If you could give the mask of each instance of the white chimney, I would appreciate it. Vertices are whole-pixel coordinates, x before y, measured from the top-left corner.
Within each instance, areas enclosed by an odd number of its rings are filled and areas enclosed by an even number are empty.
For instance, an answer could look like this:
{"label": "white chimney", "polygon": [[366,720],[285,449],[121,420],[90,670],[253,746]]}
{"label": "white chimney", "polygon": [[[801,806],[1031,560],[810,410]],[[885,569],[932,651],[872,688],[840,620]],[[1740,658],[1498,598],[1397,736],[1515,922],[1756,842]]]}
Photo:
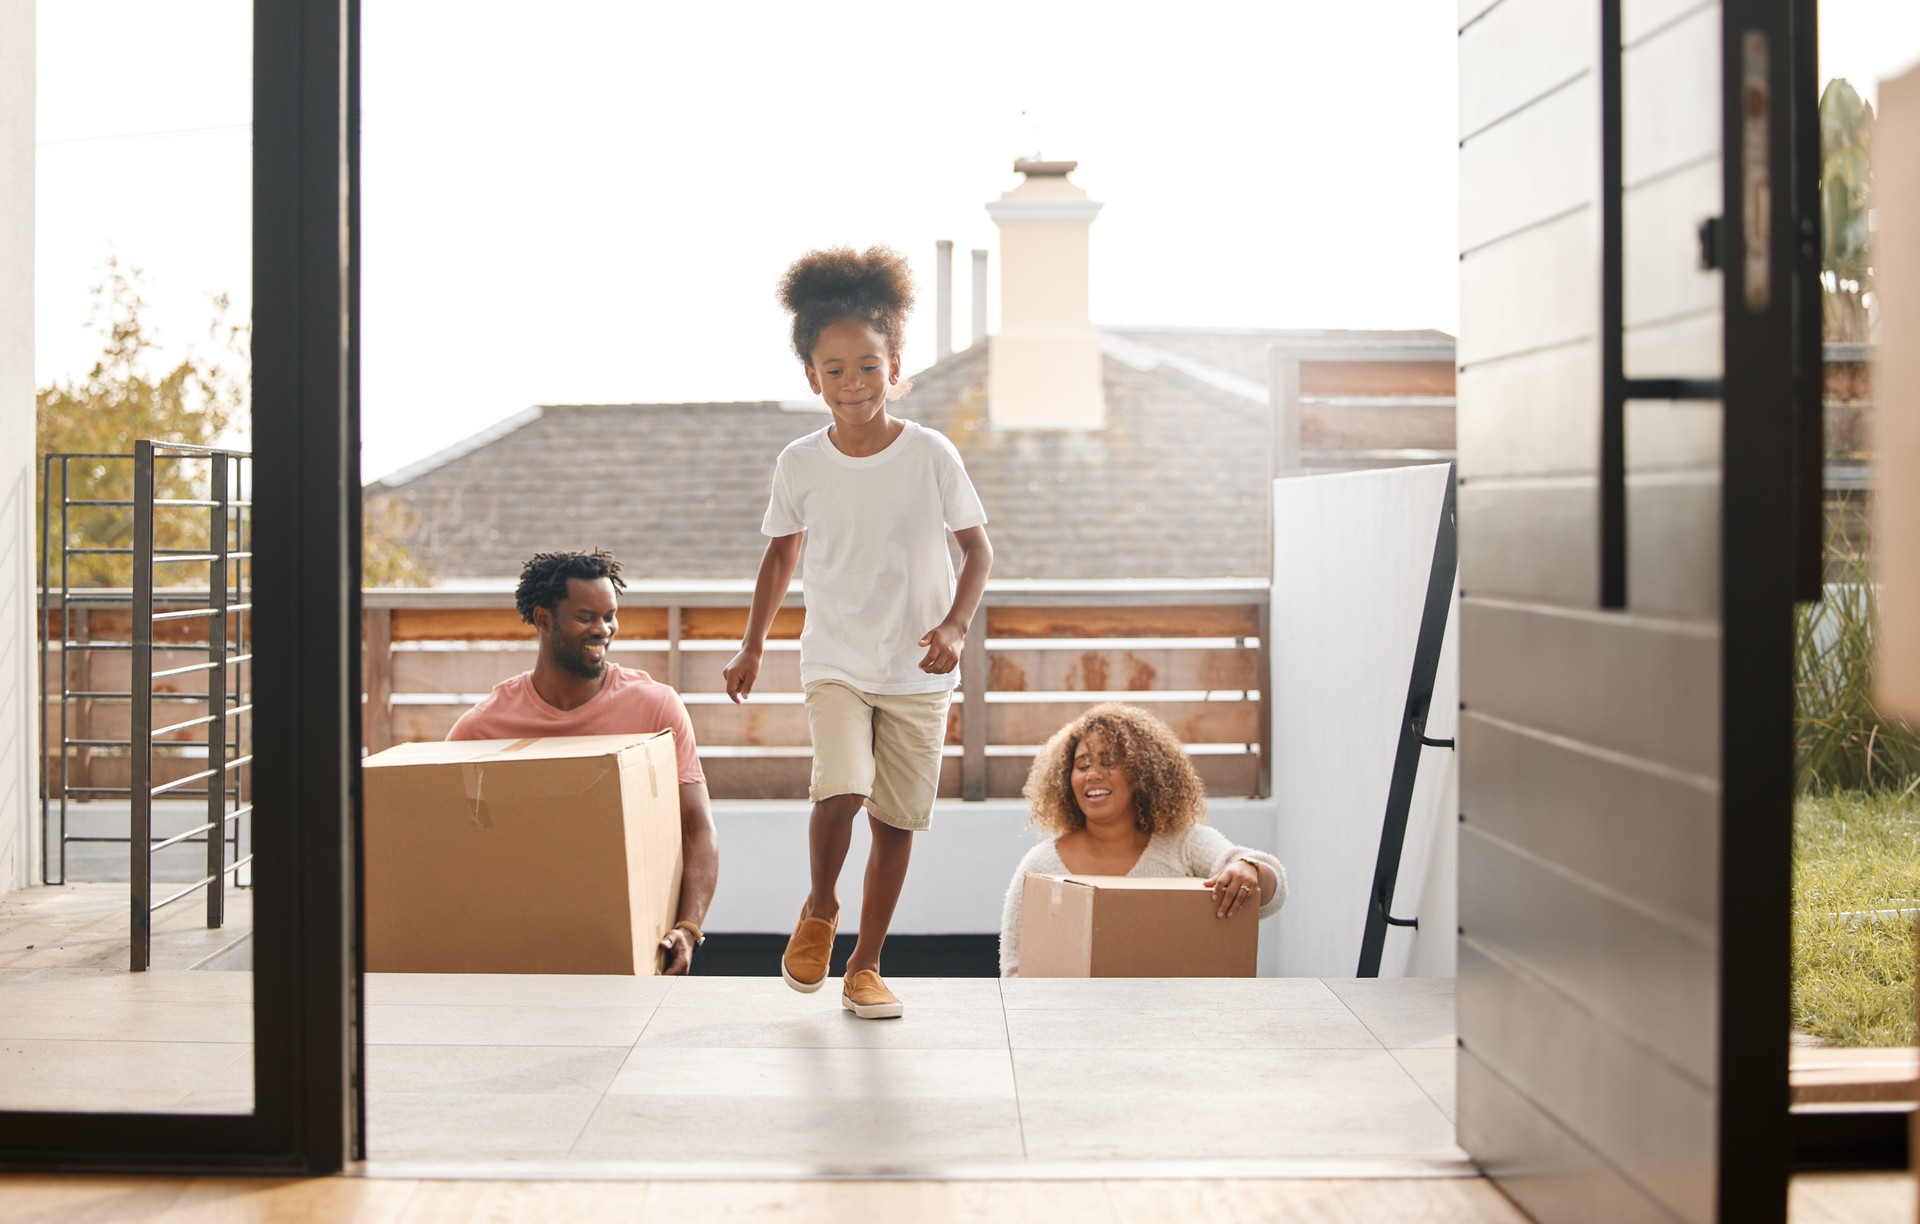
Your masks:
{"label": "white chimney", "polygon": [[988,395],[989,418],[994,428],[1098,429],[1106,424],[1100,346],[1089,320],[1089,228],[1102,206],[1066,178],[1077,162],[1021,160],[1013,167],[1024,175],[1023,182],[986,208],[1000,232],[1001,327],[990,343]]}
{"label": "white chimney", "polygon": [[937,254],[936,323],[936,360],[943,360],[952,354],[952,269],[953,241],[939,239],[936,243]]}
{"label": "white chimney", "polygon": [[982,249],[975,249],[971,251],[972,265],[971,328],[970,347],[983,343],[987,338],[988,252]]}

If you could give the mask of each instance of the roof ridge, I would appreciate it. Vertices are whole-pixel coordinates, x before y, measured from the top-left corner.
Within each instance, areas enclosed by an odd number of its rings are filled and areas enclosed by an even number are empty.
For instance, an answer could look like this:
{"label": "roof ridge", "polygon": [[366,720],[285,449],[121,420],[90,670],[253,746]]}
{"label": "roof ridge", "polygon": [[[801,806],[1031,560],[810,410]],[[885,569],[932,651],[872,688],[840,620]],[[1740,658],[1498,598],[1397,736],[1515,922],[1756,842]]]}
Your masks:
{"label": "roof ridge", "polygon": [[1145,374],[1163,365],[1209,386],[1255,403],[1267,404],[1271,395],[1268,387],[1201,361],[1109,332],[1101,332],[1098,336],[1101,351],[1106,355]]}
{"label": "roof ridge", "polygon": [[418,479],[540,419],[545,410],[542,406],[535,405],[496,422],[424,458],[403,466],[372,482],[371,486],[394,488]]}

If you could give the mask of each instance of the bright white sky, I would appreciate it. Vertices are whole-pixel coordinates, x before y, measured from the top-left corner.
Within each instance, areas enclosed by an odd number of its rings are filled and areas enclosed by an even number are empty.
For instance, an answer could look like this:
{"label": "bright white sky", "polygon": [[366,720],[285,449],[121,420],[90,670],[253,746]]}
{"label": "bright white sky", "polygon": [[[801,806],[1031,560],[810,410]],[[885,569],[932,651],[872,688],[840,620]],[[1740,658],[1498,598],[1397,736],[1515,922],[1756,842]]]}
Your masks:
{"label": "bright white sky", "polygon": [[[1093,228],[1092,318],[1100,323],[1456,329],[1455,7],[1435,0],[1376,0],[1348,6],[1193,0],[1177,5],[984,0],[836,9],[790,4],[439,3],[381,0],[364,6],[363,419],[366,476],[380,475],[535,403],[763,399],[805,395],[771,288],[785,264],[808,247],[837,242],[894,244],[914,261],[923,293],[905,361],[914,370],[933,361],[934,240],[956,242],[955,338],[966,343],[970,248],[998,249],[982,204],[1015,183],[1011,159],[1035,151],[1082,162],[1076,180],[1107,206]],[[145,270],[152,318],[165,342],[178,348],[205,332],[208,293],[227,291],[243,318],[249,293],[250,3],[234,0],[163,6],[131,0],[39,3],[37,332],[40,381],[84,370],[99,346],[85,327],[88,288],[110,251]],[[1920,5],[1910,0],[1834,0],[1822,9],[1823,76],[1846,75],[1862,88],[1920,57]]]}

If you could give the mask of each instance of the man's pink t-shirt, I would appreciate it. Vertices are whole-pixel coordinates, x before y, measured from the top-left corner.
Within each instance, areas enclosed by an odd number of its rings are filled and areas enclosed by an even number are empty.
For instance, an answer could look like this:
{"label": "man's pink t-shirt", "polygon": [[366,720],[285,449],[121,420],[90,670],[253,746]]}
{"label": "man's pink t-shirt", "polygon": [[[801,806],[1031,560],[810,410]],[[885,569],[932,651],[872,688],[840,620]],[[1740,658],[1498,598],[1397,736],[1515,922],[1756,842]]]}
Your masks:
{"label": "man's pink t-shirt", "polygon": [[522,673],[497,684],[489,695],[459,718],[448,735],[448,740],[513,739],[555,736],[610,735],[674,731],[679,780],[683,784],[704,782],[691,723],[679,693],[640,670],[609,664],[601,690],[586,703],[571,710],[558,710],[541,698],[532,683],[532,672]]}

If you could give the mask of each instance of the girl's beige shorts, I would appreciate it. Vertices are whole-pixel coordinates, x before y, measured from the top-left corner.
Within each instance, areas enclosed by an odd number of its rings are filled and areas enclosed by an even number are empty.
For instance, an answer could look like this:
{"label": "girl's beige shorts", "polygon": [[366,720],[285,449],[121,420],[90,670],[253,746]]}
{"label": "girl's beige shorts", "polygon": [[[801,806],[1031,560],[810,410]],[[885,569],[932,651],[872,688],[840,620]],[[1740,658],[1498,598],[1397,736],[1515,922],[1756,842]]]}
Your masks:
{"label": "girl's beige shorts", "polygon": [[866,796],[866,809],[878,820],[901,829],[916,831],[928,829],[939,780],[942,749],[946,736],[950,692],[887,695],[863,692],[839,680],[820,680],[805,687],[805,699],[814,753],[810,789],[811,801],[849,794]]}

